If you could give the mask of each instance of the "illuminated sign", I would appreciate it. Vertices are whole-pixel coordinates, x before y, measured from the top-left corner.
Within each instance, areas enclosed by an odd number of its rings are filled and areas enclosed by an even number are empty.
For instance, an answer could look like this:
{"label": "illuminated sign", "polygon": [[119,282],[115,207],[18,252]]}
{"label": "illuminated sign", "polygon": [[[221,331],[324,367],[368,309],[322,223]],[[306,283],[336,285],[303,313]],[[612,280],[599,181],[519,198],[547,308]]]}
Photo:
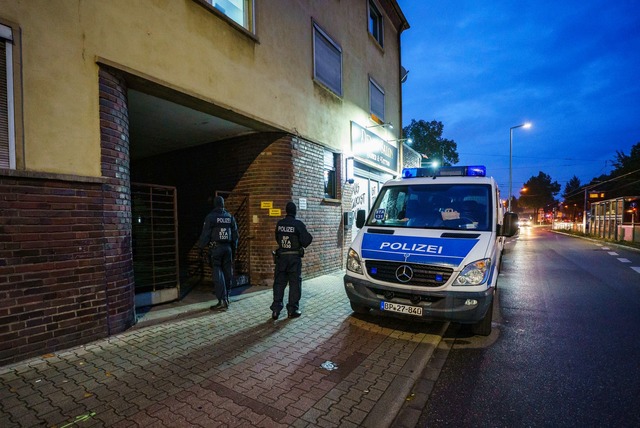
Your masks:
{"label": "illuminated sign", "polygon": [[398,164],[398,148],[378,136],[374,133],[360,126],[351,121],[351,148],[354,155],[357,159],[372,166],[380,168],[393,174],[397,174]]}
{"label": "illuminated sign", "polygon": [[605,192],[589,192],[589,199],[604,199],[605,197]]}

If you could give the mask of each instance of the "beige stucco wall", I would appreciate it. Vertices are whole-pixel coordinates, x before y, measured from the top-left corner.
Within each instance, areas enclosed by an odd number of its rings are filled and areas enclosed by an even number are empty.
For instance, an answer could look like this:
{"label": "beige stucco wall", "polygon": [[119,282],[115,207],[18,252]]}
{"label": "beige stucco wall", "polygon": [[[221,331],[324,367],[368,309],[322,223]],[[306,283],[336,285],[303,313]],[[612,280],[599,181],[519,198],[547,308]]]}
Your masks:
{"label": "beige stucco wall", "polygon": [[[98,109],[98,59],[103,59],[122,68],[170,85],[174,88],[198,96],[243,115],[344,151],[348,151],[351,119],[364,126],[371,125],[368,112],[368,75],[372,76],[386,91],[387,120],[398,125],[391,135],[381,128],[375,131],[389,139],[396,138],[400,128],[397,37],[390,22],[385,23],[385,50],[380,49],[370,38],[367,31],[367,0],[321,2],[286,0],[259,1],[256,10],[256,42],[192,0],[0,0],[0,18],[18,23],[22,34],[20,50],[22,57],[24,156],[26,170],[93,176],[100,176],[100,143]],[[312,81],[312,17],[343,48],[343,98],[335,97]]]}

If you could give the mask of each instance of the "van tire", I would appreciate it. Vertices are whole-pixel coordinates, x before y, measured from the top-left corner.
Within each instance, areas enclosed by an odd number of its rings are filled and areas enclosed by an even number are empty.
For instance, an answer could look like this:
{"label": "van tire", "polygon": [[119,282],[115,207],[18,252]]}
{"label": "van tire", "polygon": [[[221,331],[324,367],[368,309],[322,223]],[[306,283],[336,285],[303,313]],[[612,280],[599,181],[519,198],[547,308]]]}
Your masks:
{"label": "van tire", "polygon": [[489,336],[491,332],[492,328],[492,320],[493,306],[495,298],[495,294],[494,294],[487,312],[482,320],[476,324],[472,324],[471,329],[473,334],[483,336]]}
{"label": "van tire", "polygon": [[359,314],[367,314],[371,311],[370,310],[368,307],[356,304],[350,301],[350,304],[353,312]]}

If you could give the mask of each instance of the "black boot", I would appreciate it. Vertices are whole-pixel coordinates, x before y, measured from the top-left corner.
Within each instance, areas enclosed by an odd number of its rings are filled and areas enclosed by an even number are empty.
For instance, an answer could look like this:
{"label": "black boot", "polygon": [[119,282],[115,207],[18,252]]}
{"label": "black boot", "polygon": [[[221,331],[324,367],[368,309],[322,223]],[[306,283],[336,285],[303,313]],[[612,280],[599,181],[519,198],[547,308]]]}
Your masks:
{"label": "black boot", "polygon": [[228,303],[226,306],[223,300],[219,300],[217,304],[210,307],[210,310],[226,310],[228,306]]}
{"label": "black boot", "polygon": [[288,314],[288,318],[296,318],[301,316],[301,312],[300,310],[297,310],[293,311],[289,311]]}

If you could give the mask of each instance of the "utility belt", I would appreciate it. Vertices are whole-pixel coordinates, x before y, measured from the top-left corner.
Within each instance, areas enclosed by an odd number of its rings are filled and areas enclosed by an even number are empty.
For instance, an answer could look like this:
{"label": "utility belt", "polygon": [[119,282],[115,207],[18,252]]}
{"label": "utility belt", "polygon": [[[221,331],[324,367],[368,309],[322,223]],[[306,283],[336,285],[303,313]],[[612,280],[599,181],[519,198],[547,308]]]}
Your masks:
{"label": "utility belt", "polygon": [[227,242],[219,241],[221,242],[212,241],[210,242],[209,242],[208,246],[210,249],[215,248],[218,246],[223,245],[229,245],[230,243],[231,242]]}
{"label": "utility belt", "polygon": [[297,255],[301,257],[305,257],[304,256],[305,251],[303,247],[301,247],[297,250],[284,250],[280,248],[271,252],[275,263],[278,257],[284,255]]}

